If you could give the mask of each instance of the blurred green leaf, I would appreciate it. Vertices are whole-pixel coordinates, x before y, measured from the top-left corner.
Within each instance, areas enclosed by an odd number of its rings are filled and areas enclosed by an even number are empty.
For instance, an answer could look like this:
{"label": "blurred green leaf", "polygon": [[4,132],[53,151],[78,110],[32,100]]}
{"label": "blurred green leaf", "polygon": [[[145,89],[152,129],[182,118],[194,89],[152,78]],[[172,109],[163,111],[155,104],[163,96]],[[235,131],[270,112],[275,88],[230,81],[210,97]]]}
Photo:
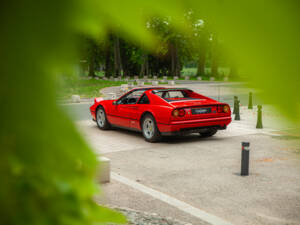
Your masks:
{"label": "blurred green leaf", "polygon": [[300,119],[299,88],[300,81],[299,70],[300,39],[299,20],[299,5],[297,1],[273,1],[269,0],[259,1],[224,1],[220,0],[202,1],[159,0],[147,1],[131,0],[127,1],[115,0],[108,1],[86,0],[75,1],[65,0],[42,1],[31,0],[27,1],[7,1],[1,3],[0,12],[0,101],[1,107],[0,146],[1,150],[0,167],[1,184],[0,189],[0,211],[1,223],[6,225],[15,224],[21,225],[54,224],[66,225],[75,224],[91,224],[103,221],[122,221],[121,217],[111,214],[96,205],[92,198],[97,189],[93,181],[97,163],[95,155],[77,132],[73,124],[56,104],[56,79],[61,74],[70,73],[78,61],[76,48],[79,35],[88,35],[102,40],[112,31],[153,50],[159,39],[145,27],[148,18],[154,16],[173,18],[175,28],[186,30],[184,13],[191,8],[208,23],[211,28],[225,44],[231,57],[239,67],[243,76],[250,80],[253,87],[263,90],[264,97],[279,108],[290,118],[299,123]]}

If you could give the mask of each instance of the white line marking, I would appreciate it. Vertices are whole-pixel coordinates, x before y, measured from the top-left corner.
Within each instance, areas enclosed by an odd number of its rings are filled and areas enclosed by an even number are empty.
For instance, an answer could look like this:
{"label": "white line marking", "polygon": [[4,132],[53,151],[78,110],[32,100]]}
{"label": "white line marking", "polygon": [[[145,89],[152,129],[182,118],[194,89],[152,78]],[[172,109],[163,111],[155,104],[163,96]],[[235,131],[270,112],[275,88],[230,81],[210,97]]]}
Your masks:
{"label": "white line marking", "polygon": [[131,187],[149,195],[170,205],[175,207],[182,211],[183,211],[208,223],[214,225],[234,225],[232,224],[204,211],[194,207],[184,202],[174,198],[168,195],[155,190],[145,186],[141,184],[119,175],[113,172],[111,172],[111,178],[117,181],[127,185]]}

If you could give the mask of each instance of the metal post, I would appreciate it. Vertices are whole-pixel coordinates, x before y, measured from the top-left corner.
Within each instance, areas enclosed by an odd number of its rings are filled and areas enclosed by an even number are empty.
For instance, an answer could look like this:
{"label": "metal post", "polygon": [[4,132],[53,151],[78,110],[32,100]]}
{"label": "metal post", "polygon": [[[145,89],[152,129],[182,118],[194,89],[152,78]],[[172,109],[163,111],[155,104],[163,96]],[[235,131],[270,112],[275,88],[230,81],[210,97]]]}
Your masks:
{"label": "metal post", "polygon": [[262,119],[262,107],[263,106],[259,105],[256,107],[258,108],[257,115],[257,123],[256,128],[258,129],[262,129],[263,128]]}
{"label": "metal post", "polygon": [[238,96],[234,96],[234,105],[233,114],[236,114],[237,108],[237,104]]}
{"label": "metal post", "polygon": [[236,111],[234,120],[240,120],[240,100],[236,100]]}
{"label": "metal post", "polygon": [[241,176],[248,176],[249,174],[249,155],[250,147],[249,149],[250,143],[248,142],[242,142],[242,150],[241,167]]}
{"label": "metal post", "polygon": [[249,95],[248,108],[249,109],[253,109],[253,103],[252,96],[252,92],[250,92]]}

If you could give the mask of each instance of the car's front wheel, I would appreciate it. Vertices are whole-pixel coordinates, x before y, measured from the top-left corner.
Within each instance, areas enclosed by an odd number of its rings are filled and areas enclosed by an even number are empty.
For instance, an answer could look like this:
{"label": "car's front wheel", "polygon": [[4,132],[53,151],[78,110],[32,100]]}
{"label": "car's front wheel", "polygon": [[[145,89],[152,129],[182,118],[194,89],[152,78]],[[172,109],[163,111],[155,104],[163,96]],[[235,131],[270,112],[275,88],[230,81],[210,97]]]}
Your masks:
{"label": "car's front wheel", "polygon": [[100,106],[99,106],[96,112],[96,122],[99,128],[103,130],[106,130],[110,128],[111,127],[108,121],[107,120],[106,114],[104,108]]}
{"label": "car's front wheel", "polygon": [[207,130],[200,132],[199,133],[201,137],[210,137],[217,133],[218,129],[217,131],[217,128],[208,128]]}
{"label": "car's front wheel", "polygon": [[157,127],[156,122],[153,116],[149,114],[147,114],[147,115],[143,117],[141,125],[142,125],[142,132],[144,137],[146,141],[151,142],[156,142],[160,140],[161,139],[161,135]]}

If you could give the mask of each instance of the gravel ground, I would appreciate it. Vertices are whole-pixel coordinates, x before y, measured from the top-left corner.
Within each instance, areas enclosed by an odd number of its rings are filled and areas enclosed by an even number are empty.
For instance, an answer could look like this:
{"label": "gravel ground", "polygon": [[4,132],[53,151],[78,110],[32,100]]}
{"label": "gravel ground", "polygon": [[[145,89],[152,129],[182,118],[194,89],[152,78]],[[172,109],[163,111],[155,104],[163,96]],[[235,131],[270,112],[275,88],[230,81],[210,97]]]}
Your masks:
{"label": "gravel ground", "polygon": [[191,223],[187,223],[180,221],[174,219],[169,217],[163,217],[155,213],[148,213],[125,208],[113,208],[116,210],[122,213],[126,216],[129,223],[126,224],[129,225],[192,225]]}

